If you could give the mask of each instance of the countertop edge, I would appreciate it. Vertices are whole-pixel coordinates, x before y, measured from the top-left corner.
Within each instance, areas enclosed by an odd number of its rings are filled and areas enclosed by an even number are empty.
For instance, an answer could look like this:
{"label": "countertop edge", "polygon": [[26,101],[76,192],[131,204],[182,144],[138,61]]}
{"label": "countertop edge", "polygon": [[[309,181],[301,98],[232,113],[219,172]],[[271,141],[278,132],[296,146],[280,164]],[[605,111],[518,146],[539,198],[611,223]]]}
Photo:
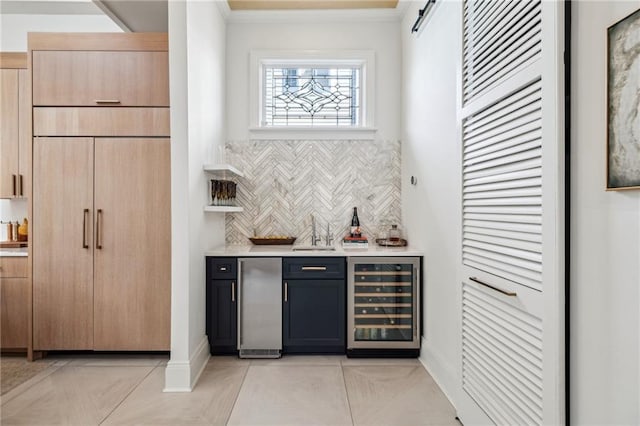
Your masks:
{"label": "countertop edge", "polygon": [[389,247],[371,246],[367,249],[347,249],[337,246],[335,251],[328,250],[308,251],[310,250],[298,251],[293,251],[293,246],[270,246],[232,245],[217,247],[205,251],[205,257],[367,257],[424,256],[424,250],[411,247]]}

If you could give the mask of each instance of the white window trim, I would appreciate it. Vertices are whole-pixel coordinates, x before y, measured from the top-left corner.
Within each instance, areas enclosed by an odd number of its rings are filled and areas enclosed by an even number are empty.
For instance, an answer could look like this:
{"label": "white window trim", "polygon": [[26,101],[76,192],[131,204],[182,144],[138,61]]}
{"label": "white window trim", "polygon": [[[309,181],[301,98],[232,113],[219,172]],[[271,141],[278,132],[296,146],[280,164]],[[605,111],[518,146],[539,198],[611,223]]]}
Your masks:
{"label": "white window trim", "polygon": [[[250,123],[249,134],[254,139],[332,139],[338,138],[351,139],[373,139],[377,130],[374,125],[375,99],[375,52],[371,50],[251,50],[250,55],[249,79]],[[282,65],[313,66],[334,65],[357,66],[361,68],[361,113],[359,126],[261,126],[264,89],[263,84],[263,69],[264,65]]]}

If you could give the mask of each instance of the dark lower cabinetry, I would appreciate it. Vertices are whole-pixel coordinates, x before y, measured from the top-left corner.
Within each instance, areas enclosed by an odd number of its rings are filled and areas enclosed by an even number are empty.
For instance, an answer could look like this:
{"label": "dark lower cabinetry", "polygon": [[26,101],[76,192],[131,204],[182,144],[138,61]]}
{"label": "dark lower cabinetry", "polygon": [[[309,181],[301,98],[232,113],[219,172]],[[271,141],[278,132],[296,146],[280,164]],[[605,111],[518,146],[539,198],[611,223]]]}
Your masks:
{"label": "dark lower cabinetry", "polygon": [[319,353],[344,354],[346,347],[345,340],[346,318],[346,279],[344,258],[287,258],[283,259],[283,354]]}
{"label": "dark lower cabinetry", "polygon": [[237,354],[237,275],[236,270],[237,258],[214,258],[208,257],[207,262],[206,314],[206,331],[209,342],[211,354]]}

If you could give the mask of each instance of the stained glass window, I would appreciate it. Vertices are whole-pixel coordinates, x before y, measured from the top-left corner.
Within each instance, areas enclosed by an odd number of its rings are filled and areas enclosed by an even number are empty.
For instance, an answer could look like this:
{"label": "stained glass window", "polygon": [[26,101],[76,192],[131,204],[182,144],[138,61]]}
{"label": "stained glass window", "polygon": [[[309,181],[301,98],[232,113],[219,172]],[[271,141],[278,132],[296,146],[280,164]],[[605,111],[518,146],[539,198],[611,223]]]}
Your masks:
{"label": "stained glass window", "polygon": [[330,67],[324,66],[320,68],[311,67],[273,66],[265,66],[264,71],[263,126],[360,126],[361,96],[360,82],[361,78],[361,69],[357,67]]}

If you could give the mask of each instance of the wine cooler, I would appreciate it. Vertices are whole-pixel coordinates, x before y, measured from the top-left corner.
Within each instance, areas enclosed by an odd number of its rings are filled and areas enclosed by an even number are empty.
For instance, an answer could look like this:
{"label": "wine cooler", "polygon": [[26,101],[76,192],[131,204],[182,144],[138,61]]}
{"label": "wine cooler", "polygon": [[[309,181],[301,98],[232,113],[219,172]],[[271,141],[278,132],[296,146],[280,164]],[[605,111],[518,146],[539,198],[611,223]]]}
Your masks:
{"label": "wine cooler", "polygon": [[420,258],[414,257],[349,257],[348,262],[348,331],[347,354],[351,356],[419,356],[420,345]]}

